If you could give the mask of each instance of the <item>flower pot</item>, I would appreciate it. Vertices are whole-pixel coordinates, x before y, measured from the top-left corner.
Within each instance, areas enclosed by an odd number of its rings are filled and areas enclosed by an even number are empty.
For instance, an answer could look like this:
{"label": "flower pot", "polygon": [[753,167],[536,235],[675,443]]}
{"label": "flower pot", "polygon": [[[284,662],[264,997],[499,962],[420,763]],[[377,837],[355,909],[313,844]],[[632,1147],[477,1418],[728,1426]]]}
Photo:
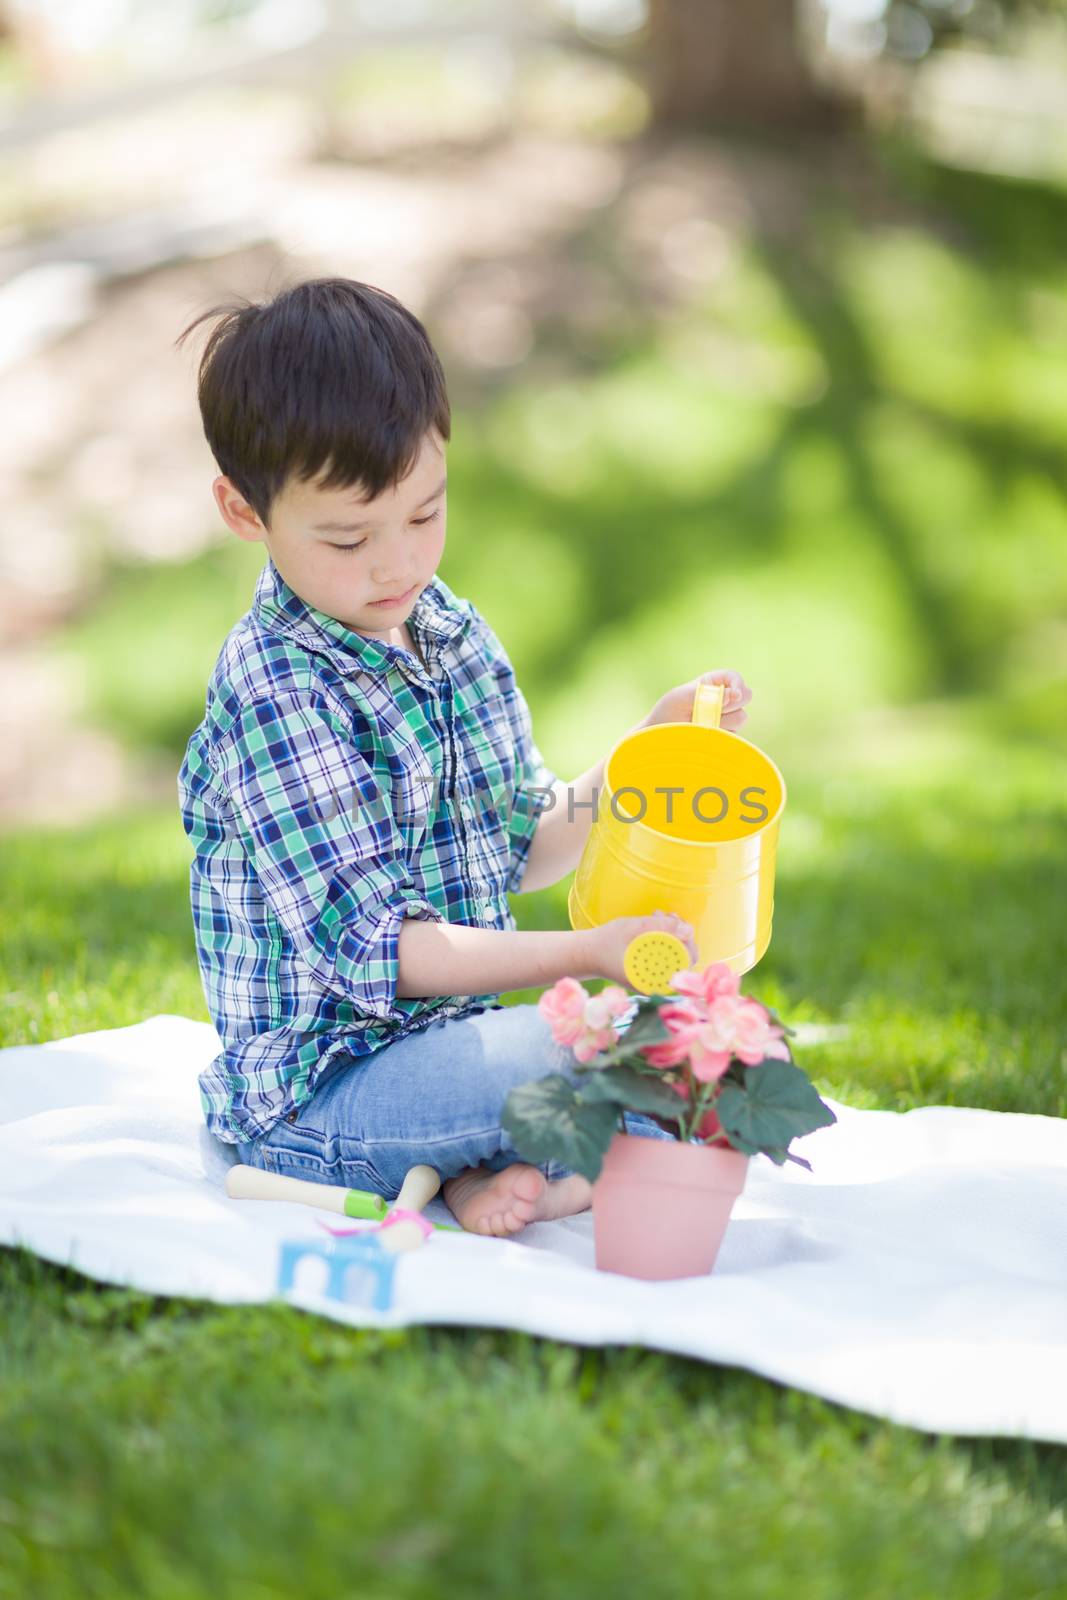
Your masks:
{"label": "flower pot", "polygon": [[749,1157],[732,1149],[616,1133],[610,1143],[600,1175],[592,1187],[596,1268],[653,1281],[705,1274],[712,1269],[736,1199],[744,1187]]}

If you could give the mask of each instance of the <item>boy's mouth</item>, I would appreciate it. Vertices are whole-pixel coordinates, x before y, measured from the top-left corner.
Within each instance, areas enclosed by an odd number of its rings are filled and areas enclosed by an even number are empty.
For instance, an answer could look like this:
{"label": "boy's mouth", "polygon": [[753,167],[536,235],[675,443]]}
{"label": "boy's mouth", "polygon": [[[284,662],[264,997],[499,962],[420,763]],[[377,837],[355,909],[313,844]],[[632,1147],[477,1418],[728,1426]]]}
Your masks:
{"label": "boy's mouth", "polygon": [[400,595],[371,602],[373,607],[395,607],[405,603],[414,596],[419,587],[417,583]]}

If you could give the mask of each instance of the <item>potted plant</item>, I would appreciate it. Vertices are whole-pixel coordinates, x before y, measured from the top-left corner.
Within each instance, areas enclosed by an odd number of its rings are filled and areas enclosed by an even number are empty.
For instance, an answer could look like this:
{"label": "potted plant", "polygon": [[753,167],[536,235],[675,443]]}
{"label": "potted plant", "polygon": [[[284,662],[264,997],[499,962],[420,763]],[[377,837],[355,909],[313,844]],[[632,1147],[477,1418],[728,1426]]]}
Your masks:
{"label": "potted plant", "polygon": [[[654,1280],[710,1272],[752,1156],[764,1155],[780,1166],[788,1159],[811,1170],[810,1163],[789,1150],[792,1140],[837,1120],[793,1058],[786,1037],[794,1035],[767,1006],[740,993],[740,978],[723,962],[676,973],[670,994],[639,995],[629,1023],[619,1021],[635,1000],[621,985],[609,985],[593,996],[575,978],[562,978],[539,998],[539,1009],[550,1023],[554,1040],[574,1052],[577,1082],[556,1072],[513,1089],[504,1104],[503,1123],[519,1153],[530,1162],[560,1161],[592,1182],[596,1267]],[[645,1113],[677,1136],[677,1142],[626,1133],[623,1112]]]}

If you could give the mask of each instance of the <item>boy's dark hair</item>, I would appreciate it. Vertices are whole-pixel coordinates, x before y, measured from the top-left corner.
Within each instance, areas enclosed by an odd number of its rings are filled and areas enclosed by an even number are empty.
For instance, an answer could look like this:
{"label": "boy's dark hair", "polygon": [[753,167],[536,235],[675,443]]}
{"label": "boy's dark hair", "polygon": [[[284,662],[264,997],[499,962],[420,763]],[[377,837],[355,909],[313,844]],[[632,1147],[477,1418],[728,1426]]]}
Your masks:
{"label": "boy's dark hair", "polygon": [[289,479],[320,479],[322,488],[363,487],[367,500],[398,484],[414,466],[425,435],[433,427],[447,443],[451,432],[450,409],[443,370],[421,321],[386,290],[345,278],[318,278],[298,283],[259,303],[242,297],[199,314],[174,341],[177,347],[208,317],[222,316],[207,340],[198,369],[198,398],[205,435],[220,472],[229,477],[266,526],[273,501]]}

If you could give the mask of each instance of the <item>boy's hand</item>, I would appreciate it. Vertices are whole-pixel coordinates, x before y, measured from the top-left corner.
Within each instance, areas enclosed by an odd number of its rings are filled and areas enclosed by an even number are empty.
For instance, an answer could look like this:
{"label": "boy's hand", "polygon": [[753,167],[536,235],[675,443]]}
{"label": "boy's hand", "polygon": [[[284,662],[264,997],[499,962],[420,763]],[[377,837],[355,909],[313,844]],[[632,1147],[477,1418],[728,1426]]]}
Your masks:
{"label": "boy's hand", "polygon": [[630,942],[640,934],[663,931],[674,934],[685,942],[692,965],[696,963],[698,956],[692,926],[677,915],[660,910],[650,914],[615,918],[583,933],[591,953],[596,975],[605,977],[623,985],[629,985],[624,969],[625,953]]}
{"label": "boy's hand", "polygon": [[737,732],[747,719],[747,712],[743,709],[751,700],[752,692],[739,672],[731,669],[714,669],[669,690],[659,699],[639,727],[649,727],[660,723],[691,721],[694,699],[697,687],[700,683],[724,684],[725,688],[720,726],[729,731]]}

